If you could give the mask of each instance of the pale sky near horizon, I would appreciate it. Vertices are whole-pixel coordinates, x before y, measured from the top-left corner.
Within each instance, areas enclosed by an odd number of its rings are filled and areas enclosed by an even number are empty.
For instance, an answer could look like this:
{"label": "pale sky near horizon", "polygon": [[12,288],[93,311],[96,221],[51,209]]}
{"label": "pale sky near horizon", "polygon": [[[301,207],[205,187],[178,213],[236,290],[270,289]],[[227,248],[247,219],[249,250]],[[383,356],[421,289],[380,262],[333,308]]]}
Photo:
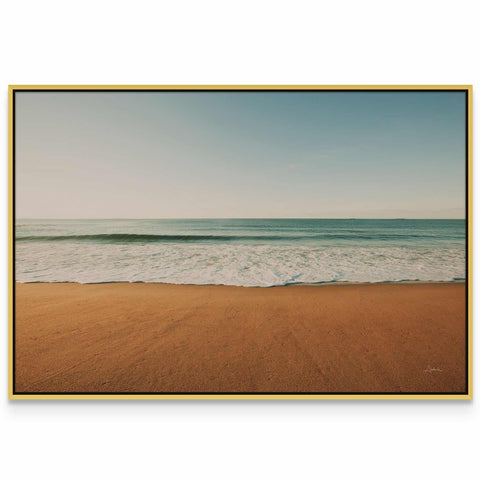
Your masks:
{"label": "pale sky near horizon", "polygon": [[180,92],[126,93],[16,92],[16,218],[268,218],[272,217],[361,218],[465,218],[465,94],[461,92]]}

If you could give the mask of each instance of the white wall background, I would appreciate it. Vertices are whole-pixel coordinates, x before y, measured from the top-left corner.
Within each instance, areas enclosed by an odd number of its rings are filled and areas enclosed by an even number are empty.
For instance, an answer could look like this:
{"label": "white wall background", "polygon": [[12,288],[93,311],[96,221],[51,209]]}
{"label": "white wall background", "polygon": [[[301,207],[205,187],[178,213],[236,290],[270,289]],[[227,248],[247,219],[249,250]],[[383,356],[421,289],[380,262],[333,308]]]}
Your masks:
{"label": "white wall background", "polygon": [[[480,95],[479,35],[476,2],[461,0],[456,2],[407,0],[400,2],[371,1],[213,1],[111,1],[87,0],[79,2],[25,0],[0,3],[0,67],[1,243],[1,278],[0,459],[0,470],[11,478],[81,479],[112,478],[294,478],[321,477],[331,479],[471,478],[480,469],[476,460],[480,443],[480,407],[477,399],[469,402],[423,401],[317,402],[79,402],[7,402],[7,84],[458,84],[474,84],[475,96]],[[478,383],[478,354],[474,378]],[[475,205],[477,223],[480,209]],[[475,343],[480,344],[476,328]]]}

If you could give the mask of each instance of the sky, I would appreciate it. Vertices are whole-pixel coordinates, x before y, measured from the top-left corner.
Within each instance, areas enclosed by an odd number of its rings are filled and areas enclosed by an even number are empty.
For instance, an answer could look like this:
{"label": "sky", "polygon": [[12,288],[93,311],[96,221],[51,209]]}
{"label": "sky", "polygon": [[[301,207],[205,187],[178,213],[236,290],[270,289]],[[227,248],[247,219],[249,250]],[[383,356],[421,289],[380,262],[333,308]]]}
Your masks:
{"label": "sky", "polygon": [[17,92],[15,106],[16,218],[465,218],[465,94],[461,92],[305,92],[58,92]]}

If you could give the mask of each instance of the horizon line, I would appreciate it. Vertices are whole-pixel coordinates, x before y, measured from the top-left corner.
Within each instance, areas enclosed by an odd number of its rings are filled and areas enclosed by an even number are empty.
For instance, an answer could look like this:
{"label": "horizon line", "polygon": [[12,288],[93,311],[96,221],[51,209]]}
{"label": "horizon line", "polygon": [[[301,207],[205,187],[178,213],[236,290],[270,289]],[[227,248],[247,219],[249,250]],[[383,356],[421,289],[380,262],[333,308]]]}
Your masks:
{"label": "horizon line", "polygon": [[19,217],[14,220],[466,220],[466,217],[381,217]]}

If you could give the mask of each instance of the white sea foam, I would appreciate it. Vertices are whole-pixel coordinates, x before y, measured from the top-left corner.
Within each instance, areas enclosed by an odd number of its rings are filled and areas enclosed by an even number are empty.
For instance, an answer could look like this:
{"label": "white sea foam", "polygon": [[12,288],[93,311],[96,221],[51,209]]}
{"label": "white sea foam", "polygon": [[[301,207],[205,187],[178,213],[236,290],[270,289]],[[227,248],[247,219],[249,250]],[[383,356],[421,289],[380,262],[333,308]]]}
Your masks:
{"label": "white sea foam", "polygon": [[133,244],[116,244],[43,242],[27,243],[18,242],[16,246],[16,280],[20,282],[73,282],[88,283],[125,281],[130,282],[154,282],[184,284],[217,284],[264,287],[297,283],[310,283],[340,281],[363,282],[378,282],[411,280],[430,281],[448,281],[465,278],[465,250],[460,248],[428,247],[345,247],[267,244],[263,245],[159,243]]}

